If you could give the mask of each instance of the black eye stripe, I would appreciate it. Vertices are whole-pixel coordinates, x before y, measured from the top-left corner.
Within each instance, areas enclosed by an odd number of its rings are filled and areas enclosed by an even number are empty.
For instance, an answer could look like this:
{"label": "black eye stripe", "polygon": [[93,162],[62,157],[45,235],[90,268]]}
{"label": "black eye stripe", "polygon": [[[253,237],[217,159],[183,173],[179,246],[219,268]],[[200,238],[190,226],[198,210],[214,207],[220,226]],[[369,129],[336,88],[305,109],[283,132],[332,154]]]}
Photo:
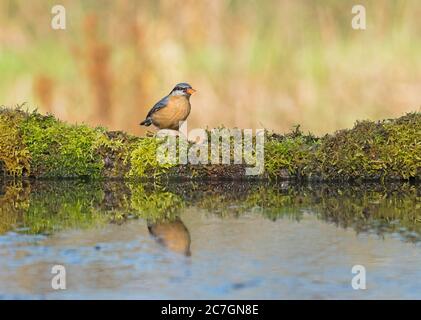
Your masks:
{"label": "black eye stripe", "polygon": [[189,87],[180,87],[178,86],[174,88],[173,91],[185,91],[189,89]]}

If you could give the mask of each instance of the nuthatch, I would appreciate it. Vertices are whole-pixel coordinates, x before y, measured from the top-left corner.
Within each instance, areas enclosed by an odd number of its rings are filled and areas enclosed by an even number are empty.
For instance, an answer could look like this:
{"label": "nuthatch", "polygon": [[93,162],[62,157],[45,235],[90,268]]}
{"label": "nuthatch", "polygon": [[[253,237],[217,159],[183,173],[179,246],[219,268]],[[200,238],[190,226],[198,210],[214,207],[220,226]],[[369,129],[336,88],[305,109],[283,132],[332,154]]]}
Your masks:
{"label": "nuthatch", "polygon": [[154,105],[147,115],[146,118],[140,125],[149,126],[153,124],[159,129],[167,129],[178,130],[180,122],[185,121],[189,115],[191,108],[189,97],[196,91],[187,83],[178,83],[170,93]]}

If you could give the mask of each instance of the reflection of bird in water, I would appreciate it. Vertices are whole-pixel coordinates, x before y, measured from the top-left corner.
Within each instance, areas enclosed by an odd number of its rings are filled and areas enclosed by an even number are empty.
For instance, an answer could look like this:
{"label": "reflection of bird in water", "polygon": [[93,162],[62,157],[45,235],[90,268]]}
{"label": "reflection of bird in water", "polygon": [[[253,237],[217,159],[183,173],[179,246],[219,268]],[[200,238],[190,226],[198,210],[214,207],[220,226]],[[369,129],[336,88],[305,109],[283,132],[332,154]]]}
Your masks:
{"label": "reflection of bird in water", "polygon": [[175,220],[167,221],[160,221],[152,223],[148,223],[148,229],[151,235],[153,235],[157,240],[160,243],[169,249],[169,250],[189,256],[191,255],[190,249],[190,245],[191,241],[189,231],[178,216]]}

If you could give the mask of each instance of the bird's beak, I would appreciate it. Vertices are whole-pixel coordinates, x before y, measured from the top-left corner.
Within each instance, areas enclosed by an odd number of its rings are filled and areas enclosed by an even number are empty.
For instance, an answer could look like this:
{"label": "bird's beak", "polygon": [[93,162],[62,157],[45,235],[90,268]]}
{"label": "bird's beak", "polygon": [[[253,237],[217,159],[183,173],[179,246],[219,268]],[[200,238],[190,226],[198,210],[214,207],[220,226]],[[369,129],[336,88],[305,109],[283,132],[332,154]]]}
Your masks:
{"label": "bird's beak", "polygon": [[191,95],[196,92],[196,90],[192,88],[189,88],[185,91],[187,91],[187,93]]}

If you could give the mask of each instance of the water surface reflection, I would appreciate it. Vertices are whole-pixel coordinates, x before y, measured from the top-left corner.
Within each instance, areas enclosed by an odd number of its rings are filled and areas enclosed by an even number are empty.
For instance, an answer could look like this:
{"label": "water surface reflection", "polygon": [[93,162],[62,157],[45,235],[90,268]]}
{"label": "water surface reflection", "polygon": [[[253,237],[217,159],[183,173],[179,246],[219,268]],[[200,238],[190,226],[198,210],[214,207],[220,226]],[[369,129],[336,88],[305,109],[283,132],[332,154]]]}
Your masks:
{"label": "water surface reflection", "polygon": [[[119,182],[47,181],[24,182],[6,181],[0,182],[0,297],[41,298],[294,298],[420,298],[421,261],[420,242],[421,227],[420,190],[419,185],[395,184],[384,186],[376,184],[354,185],[300,185],[249,183],[172,183],[161,185]],[[350,287],[351,266],[362,263],[368,270],[369,291],[357,292]],[[50,286],[51,268],[55,264],[64,264],[68,269],[68,290],[56,293]]]}

